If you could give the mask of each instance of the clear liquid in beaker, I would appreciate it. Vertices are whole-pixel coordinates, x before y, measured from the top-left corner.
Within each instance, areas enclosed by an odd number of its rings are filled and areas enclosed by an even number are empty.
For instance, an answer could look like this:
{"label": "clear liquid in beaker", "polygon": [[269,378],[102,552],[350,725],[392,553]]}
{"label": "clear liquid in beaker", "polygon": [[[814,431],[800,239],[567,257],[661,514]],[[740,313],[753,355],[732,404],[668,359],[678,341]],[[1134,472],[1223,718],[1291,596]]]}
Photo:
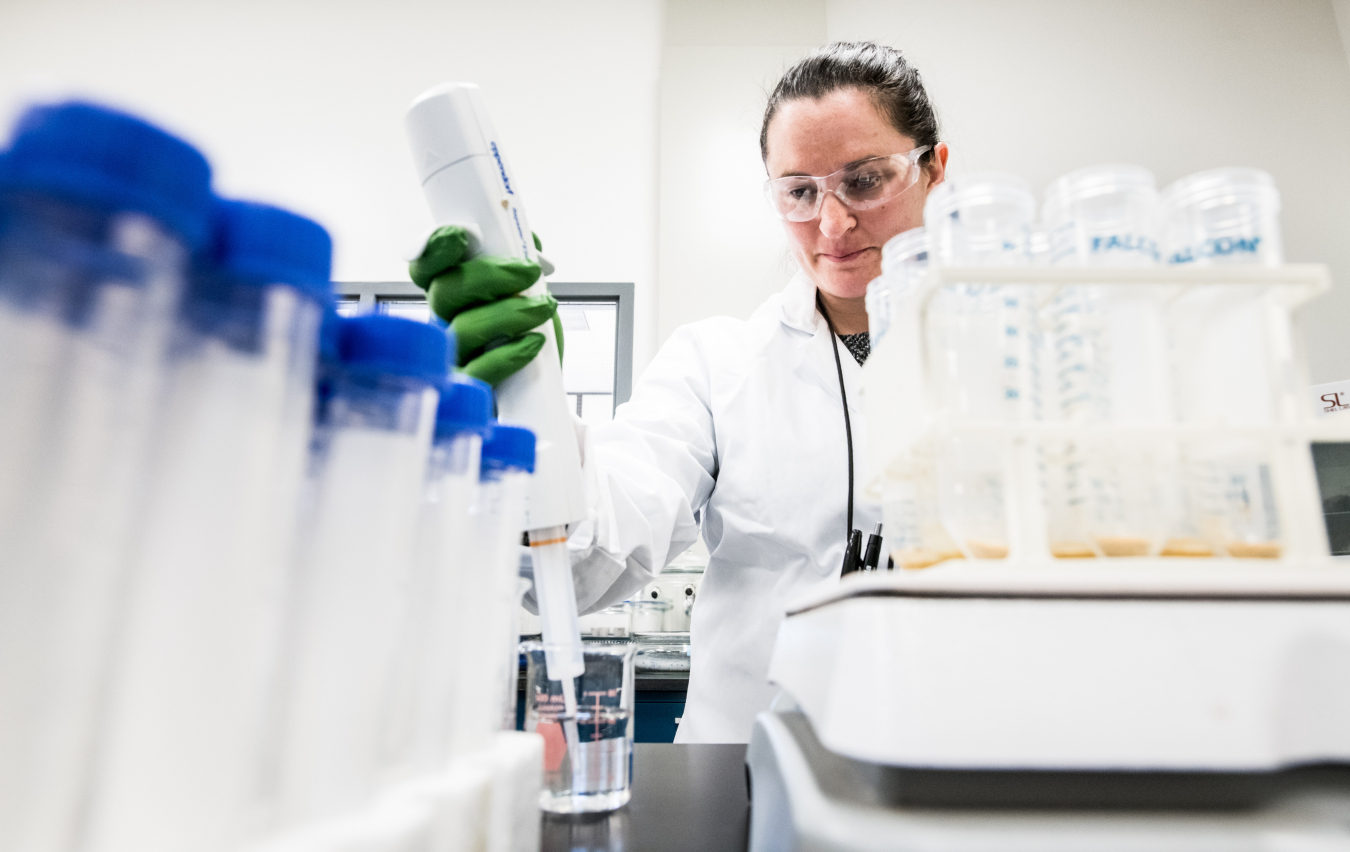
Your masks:
{"label": "clear liquid in beaker", "polygon": [[634,694],[633,681],[635,646],[630,643],[587,642],[584,650],[585,672],[575,680],[576,711],[567,714],[561,681],[549,680],[543,643],[527,642],[520,646],[526,658],[525,730],[539,733],[544,740],[544,777],[539,806],[551,813],[589,813],[613,810],[626,804],[631,796]]}

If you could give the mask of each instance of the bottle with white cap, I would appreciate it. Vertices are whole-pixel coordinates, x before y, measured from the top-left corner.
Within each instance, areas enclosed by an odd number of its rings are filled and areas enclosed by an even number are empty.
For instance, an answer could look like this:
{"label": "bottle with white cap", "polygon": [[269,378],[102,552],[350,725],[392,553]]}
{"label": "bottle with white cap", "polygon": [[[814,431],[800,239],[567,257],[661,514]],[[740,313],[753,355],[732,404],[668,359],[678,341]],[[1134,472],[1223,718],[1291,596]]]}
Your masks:
{"label": "bottle with white cap", "polygon": [[360,807],[373,795],[380,763],[391,675],[402,624],[407,615],[412,561],[440,387],[447,374],[447,341],[443,331],[431,325],[385,316],[365,316],[341,321],[337,328],[337,365],[328,371],[314,444],[312,514],[306,526],[288,620],[292,634],[283,655],[276,798],[279,810],[275,825],[297,825]]}
{"label": "bottle with white cap", "polygon": [[259,728],[280,626],[280,604],[307,444],[317,335],[322,309],[330,297],[331,240],[321,225],[261,203],[218,202],[213,246],[197,265],[179,311],[168,366],[162,436],[153,459],[155,471],[130,586],[128,622],[121,647],[86,848],[103,852],[233,848],[241,807],[256,772]]}
{"label": "bottle with white cap", "polygon": [[141,476],[156,424],[160,370],[189,255],[203,244],[210,228],[210,171],[204,156],[185,142],[131,115],[79,102],[34,107],[21,116],[0,165],[0,491],[0,849],[67,849],[88,781],[94,724],[103,691],[117,598],[140,499]]}

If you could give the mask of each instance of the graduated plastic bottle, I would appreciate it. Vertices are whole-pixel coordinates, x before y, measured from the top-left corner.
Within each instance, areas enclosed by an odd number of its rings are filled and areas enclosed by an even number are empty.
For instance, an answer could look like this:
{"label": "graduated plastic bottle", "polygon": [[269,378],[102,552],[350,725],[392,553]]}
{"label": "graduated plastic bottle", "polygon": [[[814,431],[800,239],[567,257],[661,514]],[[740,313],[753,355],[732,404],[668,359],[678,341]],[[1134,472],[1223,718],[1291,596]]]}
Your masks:
{"label": "graduated plastic bottle", "polygon": [[359,808],[370,800],[377,782],[395,655],[408,606],[412,564],[440,386],[447,374],[446,335],[434,326],[390,317],[366,316],[341,321],[337,327],[338,362],[326,375],[314,445],[312,499],[288,616],[289,636],[282,665],[275,801],[278,811],[274,825],[288,828]]}
{"label": "graduated plastic bottle", "polygon": [[[901,304],[912,296],[928,271],[929,261],[929,239],[925,228],[919,227],[905,231],[889,240],[883,248],[882,275],[868,285],[866,300],[871,346],[874,352],[896,320]],[[919,501],[920,492],[932,485],[928,482],[920,483],[918,475],[904,477],[888,478],[883,502],[887,528],[893,550],[901,556],[901,565],[939,562],[935,548],[924,546],[936,537],[947,538],[941,533],[934,500]],[[955,547],[948,547],[948,552],[959,552]],[[930,531],[926,539],[924,532],[925,526]]]}
{"label": "graduated plastic bottle", "polygon": [[[928,350],[932,353],[930,379],[948,416],[963,420],[1008,422],[1038,417],[1030,344],[1035,313],[1029,288],[992,285],[975,280],[949,286],[933,296],[927,308]],[[984,173],[948,179],[930,194],[925,206],[925,228],[930,242],[930,263],[946,266],[1030,265],[1028,246],[1036,202],[1024,180],[1011,175]],[[925,550],[949,555],[952,539],[962,554],[975,558],[1004,558],[1010,550],[1004,496],[1005,471],[997,445],[956,435],[931,449],[943,529],[926,536]]]}
{"label": "graduated plastic bottle", "polygon": [[[1139,286],[1110,288],[1083,285],[1060,288],[1046,306],[1055,418],[1070,422],[1162,426],[1172,423],[1172,389],[1166,316],[1167,294],[1156,287]],[[1045,442],[1051,554],[1061,557],[1142,556],[1158,552],[1167,523],[1166,497],[1160,485],[1176,469],[1175,450],[1157,439],[1128,445],[1123,440],[1091,442]],[[1042,215],[1049,233],[1052,266],[1145,267],[1157,264],[1158,197],[1152,173],[1138,166],[1104,165],[1077,170],[1056,180],[1048,189]]]}
{"label": "graduated plastic bottle", "polygon": [[127,628],[122,642],[87,848],[100,852],[232,849],[240,831],[241,811],[255,781],[262,714],[274,662],[313,399],[315,351],[321,314],[330,297],[331,241],[322,226],[265,204],[218,202],[212,251],[200,261],[179,311],[168,363],[162,437],[156,448],[146,523],[135,552]]}
{"label": "graduated plastic bottle", "polygon": [[928,268],[929,243],[926,230],[921,226],[901,233],[887,242],[883,248],[882,275],[868,284],[865,302],[867,309],[871,348],[875,350],[890,328],[898,304],[910,295],[922,280]]}
{"label": "graduated plastic bottle", "polygon": [[[1276,329],[1287,328],[1290,321],[1272,322],[1270,313],[1287,310],[1260,287],[1228,284],[1193,288],[1173,305],[1180,418],[1189,423],[1212,426],[1263,427],[1282,420],[1301,403],[1288,392],[1292,384],[1280,378],[1292,374],[1293,343]],[[1205,171],[1178,180],[1164,191],[1162,205],[1164,255],[1168,263],[1213,267],[1258,265],[1272,268],[1284,262],[1279,222],[1280,196],[1270,175],[1257,169],[1231,169]],[[1270,460],[1275,448],[1260,441],[1229,436],[1220,441],[1192,442],[1187,449],[1188,496],[1198,509],[1200,534],[1211,548],[1238,558],[1276,558],[1284,553]]]}
{"label": "graduated plastic bottle", "polygon": [[0,476],[0,848],[21,852],[70,848],[77,809],[87,793],[94,727],[106,679],[116,609],[131,535],[140,508],[143,465],[157,424],[159,381],[172,320],[182,289],[187,257],[207,236],[210,207],[209,166],[193,147],[133,117],[80,102],[32,108],[19,119],[9,150],[0,159]]}

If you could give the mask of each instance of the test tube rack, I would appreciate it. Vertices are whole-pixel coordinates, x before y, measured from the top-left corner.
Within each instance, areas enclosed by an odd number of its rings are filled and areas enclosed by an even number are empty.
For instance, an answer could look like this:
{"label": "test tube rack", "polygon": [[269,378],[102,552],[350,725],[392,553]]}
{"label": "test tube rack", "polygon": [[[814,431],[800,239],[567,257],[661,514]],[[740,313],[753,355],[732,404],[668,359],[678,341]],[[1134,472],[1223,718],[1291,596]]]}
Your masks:
{"label": "test tube rack", "polygon": [[[1040,591],[1137,594],[1343,594],[1350,589],[1350,567],[1330,556],[1310,444],[1322,441],[1350,441],[1350,417],[1317,419],[1307,399],[1308,379],[1294,309],[1331,288],[1325,265],[1301,264],[1272,268],[1237,266],[1170,266],[1123,268],[1047,267],[932,267],[923,282],[897,306],[892,325],[864,367],[864,409],[869,426],[863,481],[866,495],[884,504],[888,531],[901,525],[893,516],[895,489],[913,476],[925,454],[947,441],[998,458],[1006,544],[994,555],[966,540],[942,517],[943,528],[961,552],[924,570],[895,571],[893,578],[860,578],[856,581],[959,591]],[[1155,298],[1172,334],[1205,333],[1203,328],[1180,330],[1173,321],[1191,292],[1223,290],[1259,305],[1269,369],[1269,416],[1259,423],[1227,423],[1223,418],[1188,419],[1180,414],[1153,421],[1072,422],[1027,416],[984,418],[960,415],[945,403],[932,366],[944,353],[934,351],[927,333],[936,294],[961,285],[1006,287],[1042,307],[1066,288],[1089,287],[1107,293],[1142,287]],[[1277,558],[1239,558],[1218,548],[1211,558],[1148,555],[1069,559],[1053,556],[1046,514],[1048,500],[1042,450],[1049,442],[1074,442],[1083,447],[1184,446],[1236,440],[1265,449],[1280,530]],[[1181,350],[1173,339],[1157,357],[1166,359],[1172,374],[1197,367],[1177,362]],[[1232,384],[1235,376],[1216,376]]]}

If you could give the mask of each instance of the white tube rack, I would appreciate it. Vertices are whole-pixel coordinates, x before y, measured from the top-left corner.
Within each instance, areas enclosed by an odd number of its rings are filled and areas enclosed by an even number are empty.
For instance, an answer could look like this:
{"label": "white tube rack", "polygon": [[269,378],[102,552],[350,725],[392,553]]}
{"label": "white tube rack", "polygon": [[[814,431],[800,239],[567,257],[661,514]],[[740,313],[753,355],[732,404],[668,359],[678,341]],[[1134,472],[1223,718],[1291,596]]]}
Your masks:
{"label": "white tube rack", "polygon": [[[964,558],[947,560],[923,571],[899,571],[887,582],[932,590],[986,588],[1008,592],[1064,590],[1127,594],[1342,594],[1350,589],[1350,567],[1330,556],[1310,444],[1319,441],[1350,441],[1350,417],[1317,420],[1307,400],[1308,379],[1294,309],[1331,287],[1326,266],[1309,264],[1278,267],[1171,267],[1117,268],[1053,267],[933,267],[923,283],[898,306],[889,329],[864,366],[864,410],[869,424],[863,481],[867,496],[885,502],[888,490],[926,447],[954,439],[999,457],[1008,552],[1004,558],[981,558],[954,535]],[[1174,415],[1163,422],[1070,422],[1050,420],[971,419],[945,408],[929,366],[940,353],[930,351],[928,324],[934,297],[945,288],[967,284],[1015,286],[1032,295],[1039,310],[1066,287],[1118,288],[1149,287],[1166,315],[1193,289],[1232,288],[1262,305],[1266,351],[1270,357],[1271,415],[1263,423],[1239,425],[1216,418],[1191,422]],[[1278,559],[1234,558],[1219,551],[1215,558],[1156,557],[1056,558],[1051,553],[1046,513],[1047,495],[1037,453],[1046,441],[1098,442],[1116,446],[1160,444],[1197,445],[1240,439],[1266,450],[1280,529]],[[1176,347],[1167,351],[1169,370],[1178,370]]]}

